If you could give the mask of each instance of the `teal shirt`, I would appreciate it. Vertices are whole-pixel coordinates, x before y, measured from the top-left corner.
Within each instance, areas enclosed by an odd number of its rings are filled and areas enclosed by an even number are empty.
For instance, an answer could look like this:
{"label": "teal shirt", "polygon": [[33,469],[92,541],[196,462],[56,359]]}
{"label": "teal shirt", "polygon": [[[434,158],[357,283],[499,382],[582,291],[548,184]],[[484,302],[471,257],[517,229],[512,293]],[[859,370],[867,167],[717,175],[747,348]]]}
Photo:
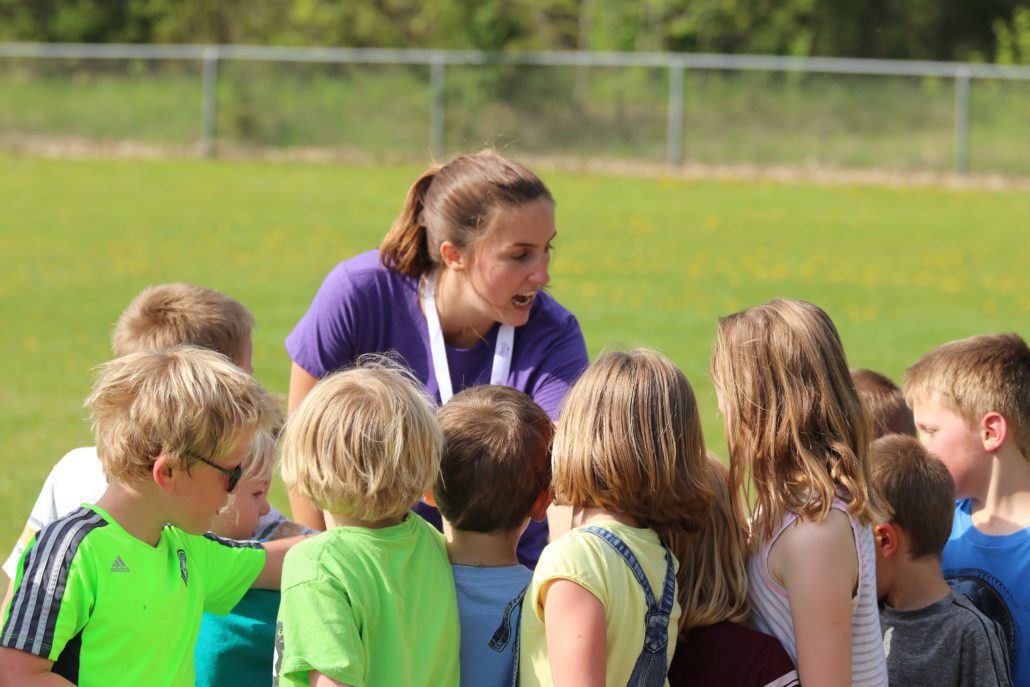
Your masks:
{"label": "teal shirt", "polygon": [[387,685],[458,687],[460,636],[455,586],[442,535],[414,513],[408,513],[402,523],[388,528],[339,527],[295,545],[287,554],[284,564],[276,643],[276,672],[279,686],[307,687],[309,671],[316,670],[340,682],[359,687]]}
{"label": "teal shirt", "polygon": [[207,613],[203,615],[195,652],[196,687],[214,687],[237,684],[252,687],[268,687],[272,684],[273,648],[276,618],[280,601],[280,592],[276,590],[250,589],[228,615],[222,616]]}

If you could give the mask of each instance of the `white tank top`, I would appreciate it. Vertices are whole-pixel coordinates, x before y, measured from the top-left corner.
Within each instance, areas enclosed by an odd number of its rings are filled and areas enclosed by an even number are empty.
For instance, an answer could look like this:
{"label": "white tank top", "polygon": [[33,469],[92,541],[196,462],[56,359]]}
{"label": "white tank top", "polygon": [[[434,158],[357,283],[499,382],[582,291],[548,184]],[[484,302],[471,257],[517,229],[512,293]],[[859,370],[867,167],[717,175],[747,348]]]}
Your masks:
{"label": "white tank top", "polygon": [[[832,508],[842,511],[848,516],[856,546],[859,570],[858,588],[851,605],[852,621],[852,684],[856,687],[887,687],[888,681],[876,594],[876,568],[873,535],[870,527],[862,527],[850,514],[842,501],[835,499]],[[773,578],[768,568],[768,558],[772,546],[786,528],[799,518],[796,514],[788,513],[770,540],[761,545],[749,562],[749,597],[752,605],[751,622],[756,629],[776,637],[797,665],[797,647],[786,589]]]}

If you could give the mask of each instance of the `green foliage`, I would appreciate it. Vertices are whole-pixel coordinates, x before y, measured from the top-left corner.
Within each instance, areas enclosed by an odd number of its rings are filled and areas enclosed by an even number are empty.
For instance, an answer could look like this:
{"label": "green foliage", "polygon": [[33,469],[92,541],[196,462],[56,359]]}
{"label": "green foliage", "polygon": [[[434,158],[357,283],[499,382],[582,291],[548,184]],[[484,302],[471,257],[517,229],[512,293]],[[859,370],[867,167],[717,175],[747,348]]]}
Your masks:
{"label": "green foliage", "polygon": [[514,50],[519,49],[577,49],[623,51],[676,51],[958,60],[996,54],[999,60],[1027,60],[1027,8],[1022,0],[941,3],[935,0],[567,0],[256,0],[243,4],[226,0],[32,0],[0,0],[0,41],[207,43]]}
{"label": "green foliage", "polygon": [[994,24],[994,31],[997,43],[995,61],[999,64],[1030,64],[1030,7],[1018,7],[1014,12],[1010,23],[998,19]]}

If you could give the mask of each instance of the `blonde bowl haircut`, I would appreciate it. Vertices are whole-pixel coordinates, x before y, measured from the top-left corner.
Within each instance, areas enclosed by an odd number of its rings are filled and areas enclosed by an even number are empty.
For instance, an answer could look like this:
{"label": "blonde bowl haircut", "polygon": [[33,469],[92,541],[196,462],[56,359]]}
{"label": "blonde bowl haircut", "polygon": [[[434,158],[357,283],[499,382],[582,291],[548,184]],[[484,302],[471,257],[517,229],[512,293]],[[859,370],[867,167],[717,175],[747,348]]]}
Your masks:
{"label": "blonde bowl haircut", "polygon": [[287,423],[281,453],[281,472],[286,488],[303,494],[324,510],[370,521],[402,516],[429,490],[437,479],[443,440],[432,406],[419,385],[410,374],[389,363],[362,361],[360,366],[330,375],[316,384]]}
{"label": "blonde bowl haircut", "polygon": [[685,633],[694,628],[707,626],[724,621],[743,622],[749,613],[747,562],[748,544],[743,518],[731,496],[728,469],[715,458],[710,456],[708,462],[709,477],[713,488],[713,501],[709,516],[699,530],[691,534],[675,533],[669,536],[667,543],[680,564],[677,572],[678,598],[683,612],[680,618],[680,632]]}
{"label": "blonde bowl haircut", "polygon": [[740,502],[746,490],[754,496],[746,505],[756,543],[768,540],[787,512],[818,523],[827,517],[837,496],[847,503],[847,511],[864,526],[880,519],[881,503],[871,484],[867,454],[869,439],[867,420],[851,379],[841,340],[829,316],[818,307],[805,301],[777,299],[763,305],[720,318],[711,363],[711,372],[724,415],[729,452],[732,497]]}
{"label": "blonde bowl haircut", "polygon": [[282,418],[277,403],[252,376],[244,372],[218,352],[191,346],[177,346],[161,351],[144,351],[123,356],[101,366],[92,392],[86,401],[95,435],[98,455],[108,481],[131,483],[148,478],[154,460],[163,453],[170,454],[173,467],[187,471],[195,460],[189,455],[202,456],[216,462],[236,449],[241,441],[251,441],[252,433],[270,430]]}
{"label": "blonde bowl haircut", "polygon": [[144,350],[159,350],[178,345],[192,345],[222,353],[235,363],[242,365],[251,340],[254,318],[250,311],[236,300],[216,290],[185,283],[170,283],[150,287],[138,294],[120,316],[112,335],[112,351],[118,357]]}
{"label": "blonde bowl haircut", "polygon": [[640,348],[629,351],[603,353],[582,375],[565,397],[552,449],[552,485],[557,503],[577,507],[600,507],[628,515],[663,535],[676,530],[690,532],[697,530],[708,515],[712,488],[707,474],[705,449],[696,399],[688,380],[672,362],[654,350]]}
{"label": "blonde bowl haircut", "polygon": [[1005,417],[1018,449],[1026,459],[1030,460],[1030,351],[1025,340],[1016,333],[1002,333],[976,336],[944,344],[926,354],[904,373],[903,385],[905,398],[909,405],[936,399],[944,406],[964,419],[971,428],[976,428],[987,413],[996,411]]}

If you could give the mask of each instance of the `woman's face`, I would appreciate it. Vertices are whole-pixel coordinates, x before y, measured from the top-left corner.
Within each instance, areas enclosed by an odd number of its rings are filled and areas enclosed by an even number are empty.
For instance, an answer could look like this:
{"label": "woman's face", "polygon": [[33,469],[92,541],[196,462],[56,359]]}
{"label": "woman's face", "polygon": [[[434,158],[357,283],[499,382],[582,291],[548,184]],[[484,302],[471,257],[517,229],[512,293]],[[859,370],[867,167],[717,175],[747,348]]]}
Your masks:
{"label": "woman's face", "polygon": [[553,203],[546,199],[541,199],[500,213],[491,237],[478,246],[468,270],[469,303],[497,322],[518,327],[526,323],[537,294],[549,281],[548,269],[551,257],[551,244],[556,234]]}

